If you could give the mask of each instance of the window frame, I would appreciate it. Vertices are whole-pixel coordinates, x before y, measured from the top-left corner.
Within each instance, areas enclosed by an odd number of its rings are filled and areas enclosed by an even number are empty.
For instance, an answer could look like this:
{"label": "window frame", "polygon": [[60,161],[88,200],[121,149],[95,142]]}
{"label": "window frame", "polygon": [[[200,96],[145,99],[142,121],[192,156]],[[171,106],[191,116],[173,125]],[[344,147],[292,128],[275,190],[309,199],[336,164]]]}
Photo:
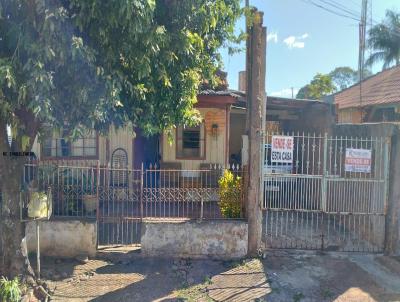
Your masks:
{"label": "window frame", "polygon": [[[200,152],[200,156],[179,156],[178,153],[178,141],[182,139],[182,146],[183,148],[183,136],[184,126],[180,126],[176,128],[176,132],[175,135],[176,139],[175,150],[175,158],[178,160],[205,160],[206,158],[206,149],[207,135],[206,130],[205,123],[203,120],[202,123],[199,125],[200,129],[200,135],[199,142],[200,146],[199,148]],[[182,136],[180,139],[179,136],[179,131],[181,127],[182,129]],[[203,130],[204,136],[202,140],[201,136],[201,132],[203,128]],[[203,141],[203,147],[201,146]]]}
{"label": "window frame", "polygon": [[[88,138],[83,138],[82,147],[80,147],[83,151],[85,148],[85,139],[95,139],[95,143],[96,153],[95,155],[91,155],[67,156],[46,156],[44,151],[45,147],[44,148],[45,143],[44,142],[40,144],[41,146],[41,157],[42,159],[53,160],[95,160],[99,159],[99,135],[97,131],[95,131],[95,134],[93,138],[92,137]],[[63,139],[65,137],[55,138],[52,137],[51,139],[52,143],[54,139],[59,140]],[[58,148],[56,142],[56,147],[54,148],[50,148],[50,150],[56,149],[56,153],[57,155]],[[73,140],[72,142],[68,142],[69,146],[70,149],[71,147],[71,143],[73,143]],[[60,151],[62,155],[62,147]]]}

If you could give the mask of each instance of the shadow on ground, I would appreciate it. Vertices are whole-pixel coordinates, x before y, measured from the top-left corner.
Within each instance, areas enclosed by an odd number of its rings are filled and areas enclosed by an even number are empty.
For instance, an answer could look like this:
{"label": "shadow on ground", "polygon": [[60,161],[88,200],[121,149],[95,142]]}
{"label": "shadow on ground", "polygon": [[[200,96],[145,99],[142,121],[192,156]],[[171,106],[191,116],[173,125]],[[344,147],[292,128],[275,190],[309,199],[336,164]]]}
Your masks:
{"label": "shadow on ground", "polygon": [[366,301],[400,301],[400,263],[389,257],[374,255],[366,255],[351,253],[333,253],[323,254],[303,251],[276,251],[268,254],[263,263],[272,291],[265,300],[270,301]]}
{"label": "shadow on ground", "polygon": [[396,259],[380,256],[337,253],[339,254],[320,254],[309,252],[301,252],[273,251],[266,254],[266,259],[252,259],[237,261],[221,261],[205,260],[144,258],[136,251],[127,251],[116,249],[100,251],[98,259],[90,260],[86,263],[79,263],[75,261],[46,258],[43,264],[43,271],[58,270],[47,279],[49,286],[54,290],[53,301],[229,301],[379,301],[400,301],[400,264]]}

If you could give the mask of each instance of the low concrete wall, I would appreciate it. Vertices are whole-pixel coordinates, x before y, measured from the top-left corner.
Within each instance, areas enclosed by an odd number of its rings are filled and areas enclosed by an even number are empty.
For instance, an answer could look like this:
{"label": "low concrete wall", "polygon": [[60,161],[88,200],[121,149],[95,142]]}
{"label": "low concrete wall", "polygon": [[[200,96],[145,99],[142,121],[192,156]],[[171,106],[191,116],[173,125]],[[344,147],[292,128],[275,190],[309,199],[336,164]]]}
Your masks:
{"label": "low concrete wall", "polygon": [[226,259],[233,258],[240,258],[246,256],[247,252],[248,238],[248,226],[246,221],[204,221],[200,222],[194,221],[170,221],[172,222],[148,220],[143,222],[141,242],[142,254],[146,256],[171,257],[208,258],[222,258]]}
{"label": "low concrete wall", "polygon": [[[67,221],[44,221],[40,222],[40,250],[42,255],[62,257],[73,257],[84,254],[94,257],[96,253],[97,227],[95,222],[80,221],[74,220],[69,220]],[[36,251],[36,222],[29,222],[26,226],[26,239],[28,252],[32,251]]]}

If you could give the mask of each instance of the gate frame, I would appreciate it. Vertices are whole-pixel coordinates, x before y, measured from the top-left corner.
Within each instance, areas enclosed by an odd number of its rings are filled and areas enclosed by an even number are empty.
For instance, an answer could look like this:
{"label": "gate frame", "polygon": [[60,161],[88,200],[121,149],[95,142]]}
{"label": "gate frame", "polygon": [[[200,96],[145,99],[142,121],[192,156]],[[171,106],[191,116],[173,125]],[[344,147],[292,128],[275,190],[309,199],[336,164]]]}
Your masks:
{"label": "gate frame", "polygon": [[[294,132],[290,133],[274,133],[267,132],[264,140],[268,141],[268,138],[274,135],[292,136],[300,140],[300,138],[305,138],[309,141],[316,138],[323,138],[322,174],[320,175],[321,179],[321,195],[318,202],[320,208],[319,212],[323,221],[317,231],[321,231],[321,241],[320,250],[326,250],[326,246],[324,244],[324,235],[325,237],[324,225],[331,222],[330,217],[333,213],[327,210],[328,196],[328,185],[330,176],[329,172],[329,168],[327,163],[328,159],[328,150],[329,140],[333,141],[338,140],[345,141],[344,147],[341,144],[340,148],[363,148],[362,142],[372,145],[368,148],[375,151],[375,153],[379,151],[383,154],[383,162],[379,167],[384,171],[379,173],[380,177],[376,178],[374,176],[372,184],[375,182],[378,187],[373,189],[379,191],[380,183],[383,182],[383,191],[380,195],[380,200],[383,204],[382,212],[364,213],[347,213],[339,211],[336,213],[340,216],[349,217],[349,222],[352,215],[369,215],[368,228],[374,224],[370,221],[370,216],[375,217],[383,216],[383,220],[380,224],[383,229],[383,237],[377,251],[368,249],[367,252],[383,252],[386,246],[387,234],[385,231],[386,218],[389,195],[389,180],[390,168],[389,170],[391,139],[389,136],[359,138],[361,137],[346,137],[330,136],[325,132],[324,136],[321,135],[317,136],[311,136],[310,133],[303,133],[302,135],[298,132],[296,136]],[[284,210],[288,211],[299,212],[299,209],[287,209],[267,208],[267,200],[266,187],[267,179],[280,178],[304,178],[305,174],[298,175],[297,173],[287,174],[279,174],[269,173],[265,170],[264,171],[262,181],[264,197],[261,205],[263,212],[263,218],[266,220],[263,224],[263,229],[265,223],[265,231],[263,237],[263,242],[267,248],[293,248],[292,246],[285,245],[280,247],[274,246],[268,247],[268,224],[268,211],[278,213]],[[377,155],[373,154],[371,158],[371,166],[374,165],[374,169],[377,169],[376,163]],[[263,154],[264,161],[267,160],[266,147],[264,143]],[[346,171],[344,175],[338,179],[345,181],[352,178],[346,177]],[[355,180],[358,182],[362,185],[363,178],[361,177]],[[365,239],[358,238],[358,247],[360,247],[360,242],[365,241]],[[340,249],[344,251],[357,251],[355,250],[348,250],[340,245]],[[368,241],[367,245],[371,245],[373,250],[375,244]],[[369,202],[373,203],[374,199],[370,196]],[[347,231],[350,235],[353,231],[349,229]],[[350,141],[351,146],[347,146],[347,141]],[[303,144],[301,152],[304,152],[304,141]],[[338,157],[342,160],[343,153]],[[295,146],[300,147],[299,141]],[[340,243],[346,243],[348,239],[347,239]],[[360,230],[355,233],[361,234]],[[360,173],[360,177],[362,172],[353,172],[356,173]],[[354,141],[357,143],[353,146]],[[337,143],[336,145],[335,153],[337,148]],[[364,221],[364,229],[365,227],[365,219]],[[285,241],[281,240],[281,244]],[[295,249],[299,249],[296,245]],[[310,248],[314,250],[318,248]],[[365,252],[364,248],[361,252]],[[361,147],[357,145],[360,143]],[[329,229],[328,231],[328,238],[329,236]],[[265,169],[265,162],[264,163],[264,169]],[[287,217],[290,214],[286,214]],[[278,238],[281,236],[275,236]],[[305,249],[311,249],[306,247]]]}

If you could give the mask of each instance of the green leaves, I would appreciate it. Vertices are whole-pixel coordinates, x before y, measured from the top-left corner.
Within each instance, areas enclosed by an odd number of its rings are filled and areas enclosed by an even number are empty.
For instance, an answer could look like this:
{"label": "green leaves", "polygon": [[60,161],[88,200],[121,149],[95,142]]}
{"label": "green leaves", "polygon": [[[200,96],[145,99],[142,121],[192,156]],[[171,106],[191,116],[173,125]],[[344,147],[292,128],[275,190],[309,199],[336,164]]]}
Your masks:
{"label": "green leaves", "polygon": [[15,279],[9,280],[5,277],[1,277],[0,282],[0,300],[6,302],[19,302],[21,298],[21,294],[20,283],[18,277],[13,278]]}
{"label": "green leaves", "polygon": [[16,82],[15,83],[15,78],[13,74],[12,67],[10,60],[4,59],[0,59],[0,85],[4,85],[8,88],[15,86]]}
{"label": "green leaves", "polygon": [[234,34],[234,24],[242,12],[238,0],[191,0],[179,1],[145,0],[107,1],[94,0],[38,1],[19,0],[3,0],[1,4],[2,16],[11,16],[0,20],[0,35],[3,39],[0,48],[0,111],[22,129],[24,122],[13,114],[16,110],[25,109],[33,113],[38,124],[53,124],[55,129],[63,127],[66,120],[72,128],[87,127],[102,130],[107,129],[111,123],[118,125],[130,124],[143,129],[145,133],[154,134],[173,127],[178,124],[194,124],[199,122],[196,112],[193,108],[201,81],[206,79],[213,84],[215,70],[220,67],[219,48],[231,42],[235,44],[239,41]]}
{"label": "green leaves", "polygon": [[228,218],[240,218],[241,214],[241,209],[242,185],[242,181],[240,177],[234,174],[228,170],[224,170],[222,177],[218,180],[219,188],[219,193],[220,197],[219,204],[223,217]]}
{"label": "green leaves", "polygon": [[324,96],[328,95],[336,91],[336,88],[332,81],[331,75],[326,75],[318,73],[309,84],[300,89],[296,97],[302,99],[309,99],[320,100]]}
{"label": "green leaves", "polygon": [[393,65],[393,64],[398,65],[400,64],[400,35],[399,31],[400,25],[400,13],[388,10],[386,13],[386,19],[381,23],[376,25],[370,29],[369,33],[368,42],[368,46],[373,52],[369,58],[367,59],[366,64],[370,66],[378,62],[383,62],[383,69],[385,69]]}

